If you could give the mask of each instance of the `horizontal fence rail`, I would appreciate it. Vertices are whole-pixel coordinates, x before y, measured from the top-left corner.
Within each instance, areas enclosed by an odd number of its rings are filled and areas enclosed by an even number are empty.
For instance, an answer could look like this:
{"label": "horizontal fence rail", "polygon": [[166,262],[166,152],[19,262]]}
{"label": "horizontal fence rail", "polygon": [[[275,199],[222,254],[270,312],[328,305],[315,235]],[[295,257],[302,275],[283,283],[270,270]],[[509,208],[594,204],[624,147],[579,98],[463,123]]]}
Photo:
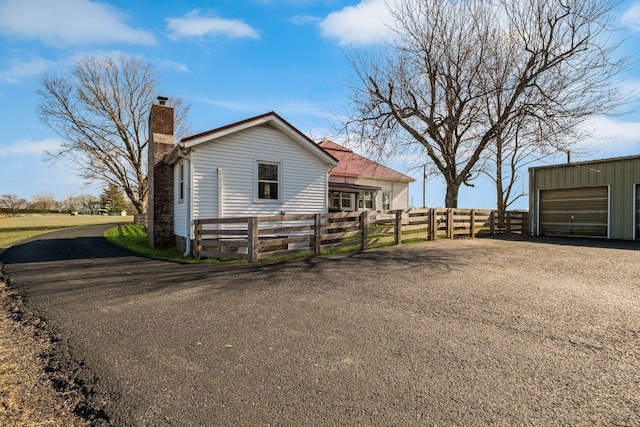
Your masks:
{"label": "horizontal fence rail", "polygon": [[146,214],[135,214],[134,217],[134,223],[143,227],[148,228],[148,215]]}
{"label": "horizontal fence rail", "polygon": [[344,212],[335,213],[206,219],[194,220],[195,237],[194,256],[199,259],[206,258],[226,260],[243,259],[252,263],[267,259],[304,253],[319,255],[324,251],[345,248],[364,250],[372,247],[446,238],[474,237],[504,232],[522,234],[528,234],[528,212],[505,212],[501,219],[495,210],[420,208],[407,210]]}

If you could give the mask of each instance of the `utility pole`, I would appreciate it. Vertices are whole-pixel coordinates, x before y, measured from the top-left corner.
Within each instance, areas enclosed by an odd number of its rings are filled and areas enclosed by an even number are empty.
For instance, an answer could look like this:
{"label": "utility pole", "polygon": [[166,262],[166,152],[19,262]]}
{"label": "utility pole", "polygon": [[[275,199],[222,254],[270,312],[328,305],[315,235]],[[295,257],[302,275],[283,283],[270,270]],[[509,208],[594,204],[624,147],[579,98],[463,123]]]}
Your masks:
{"label": "utility pole", "polygon": [[426,189],[427,171],[426,173],[427,164],[424,164],[423,167],[423,208],[427,207],[426,206]]}

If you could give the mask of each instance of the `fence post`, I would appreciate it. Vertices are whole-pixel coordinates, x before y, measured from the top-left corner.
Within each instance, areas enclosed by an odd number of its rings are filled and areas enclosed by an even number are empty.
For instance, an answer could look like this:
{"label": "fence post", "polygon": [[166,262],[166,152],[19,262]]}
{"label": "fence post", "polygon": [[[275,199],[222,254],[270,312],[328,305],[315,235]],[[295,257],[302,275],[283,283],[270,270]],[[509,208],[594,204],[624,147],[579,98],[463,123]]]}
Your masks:
{"label": "fence post", "polygon": [[511,226],[512,226],[511,222],[512,220],[511,213],[512,212],[508,211],[506,213],[506,233],[509,234],[511,233]]}
{"label": "fence post", "polygon": [[194,256],[197,260],[201,259],[201,255],[200,254],[202,250],[202,234],[201,232],[203,227],[199,220],[195,220],[194,222],[195,224],[194,231],[195,243],[194,247],[195,246]]}
{"label": "fence post", "polygon": [[454,210],[452,209],[448,209],[447,212],[447,230],[448,238],[453,239],[454,237]]}
{"label": "fence post", "polygon": [[431,240],[435,240],[436,236],[436,212],[435,208],[431,208],[429,212],[429,218],[428,235],[428,239]]}
{"label": "fence post", "polygon": [[495,215],[496,211],[494,210],[492,210],[490,216],[490,232],[492,235],[495,234]]}
{"label": "fence post", "polygon": [[475,238],[475,211],[473,208],[470,212],[470,232],[471,238]]}
{"label": "fence post", "polygon": [[318,213],[314,215],[314,254],[316,255],[320,255],[321,253],[321,214]]}
{"label": "fence post", "polygon": [[395,244],[398,245],[402,243],[402,210],[396,210],[395,217],[396,222],[395,227]]}
{"label": "fence post", "polygon": [[255,217],[249,217],[248,220],[248,263],[254,263],[258,261],[258,245],[259,241],[258,234],[258,230],[259,218]]}
{"label": "fence post", "polygon": [[360,218],[361,236],[361,250],[368,250],[368,238],[369,216],[369,211],[364,211],[360,214]]}

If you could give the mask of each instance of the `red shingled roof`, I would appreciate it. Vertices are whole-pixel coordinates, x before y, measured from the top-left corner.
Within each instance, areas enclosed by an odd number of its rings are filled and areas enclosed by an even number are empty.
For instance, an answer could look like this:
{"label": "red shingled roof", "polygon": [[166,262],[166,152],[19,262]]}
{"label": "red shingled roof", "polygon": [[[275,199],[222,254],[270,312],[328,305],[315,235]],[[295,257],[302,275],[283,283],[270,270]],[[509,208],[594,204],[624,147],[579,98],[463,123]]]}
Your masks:
{"label": "red shingled roof", "polygon": [[318,144],[318,145],[339,161],[339,165],[332,169],[330,176],[344,176],[385,180],[390,180],[404,182],[412,182],[416,180],[380,164],[357,154],[347,148],[328,140],[326,140]]}

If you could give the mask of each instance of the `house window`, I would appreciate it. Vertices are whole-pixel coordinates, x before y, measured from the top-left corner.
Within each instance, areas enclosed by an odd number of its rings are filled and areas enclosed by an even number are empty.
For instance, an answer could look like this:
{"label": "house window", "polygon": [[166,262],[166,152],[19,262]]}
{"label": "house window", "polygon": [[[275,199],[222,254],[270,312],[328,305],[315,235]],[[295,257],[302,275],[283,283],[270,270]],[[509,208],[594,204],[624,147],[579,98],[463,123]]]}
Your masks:
{"label": "house window", "polygon": [[373,195],[371,192],[368,192],[360,194],[359,201],[359,209],[372,209],[374,208],[373,203],[374,197],[373,199]]}
{"label": "house window", "polygon": [[352,193],[337,192],[333,192],[332,195],[332,207],[336,209],[343,210],[353,210],[352,205]]}
{"label": "house window", "polygon": [[257,162],[258,174],[257,172],[258,180],[258,200],[279,200],[279,173],[280,165],[277,163]]}
{"label": "house window", "polygon": [[341,211],[341,193],[337,192],[333,192],[335,193],[332,193],[332,207],[336,209],[340,209]]}
{"label": "house window", "polygon": [[184,200],[185,190],[185,164],[181,162],[179,169],[179,200],[182,201]]}
{"label": "house window", "polygon": [[390,210],[390,194],[388,193],[383,193],[382,198],[382,209],[385,210]]}

